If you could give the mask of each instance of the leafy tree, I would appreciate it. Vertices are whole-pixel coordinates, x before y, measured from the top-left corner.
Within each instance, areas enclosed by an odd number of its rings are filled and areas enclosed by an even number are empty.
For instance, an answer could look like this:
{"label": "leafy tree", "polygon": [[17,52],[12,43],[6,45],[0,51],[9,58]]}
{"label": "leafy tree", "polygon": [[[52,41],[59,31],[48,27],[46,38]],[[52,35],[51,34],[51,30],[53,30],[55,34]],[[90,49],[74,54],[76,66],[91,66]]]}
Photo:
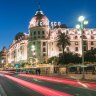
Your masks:
{"label": "leafy tree", "polygon": [[58,63],[58,57],[54,56],[48,59],[48,63],[58,64],[56,63]]}
{"label": "leafy tree", "polygon": [[84,61],[91,62],[96,62],[96,48],[94,49],[93,49],[86,51],[84,57]]}
{"label": "leafy tree", "polygon": [[65,52],[64,54],[64,61],[62,61],[63,57],[63,56],[59,57],[59,63],[64,64],[64,63],[67,64],[72,63],[76,64],[81,63],[81,58],[79,54],[70,52]]}

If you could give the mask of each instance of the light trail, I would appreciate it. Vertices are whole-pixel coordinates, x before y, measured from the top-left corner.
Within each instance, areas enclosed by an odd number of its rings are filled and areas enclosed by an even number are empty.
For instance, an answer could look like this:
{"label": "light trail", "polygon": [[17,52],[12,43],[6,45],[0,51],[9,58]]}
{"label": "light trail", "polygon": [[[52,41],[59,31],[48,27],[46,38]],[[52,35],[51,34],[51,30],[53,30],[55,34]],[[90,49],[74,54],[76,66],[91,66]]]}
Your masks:
{"label": "light trail", "polygon": [[19,76],[25,76],[26,77],[39,79],[48,81],[53,82],[62,83],[63,84],[67,84],[75,86],[80,86],[82,84],[78,84],[77,81],[72,80],[64,79],[53,77],[41,76],[33,75],[23,74],[19,74]]}
{"label": "light trail", "polygon": [[71,80],[59,78],[54,77],[40,76],[35,75],[23,74],[19,74],[19,76],[25,76],[26,77],[39,79],[48,81],[52,82],[63,83],[61,84],[66,84],[74,86],[85,87],[83,88],[88,88],[91,89],[89,88],[96,89],[96,83],[87,82],[81,81],[78,82],[78,79],[77,81],[75,80]]}
{"label": "light trail", "polygon": [[45,96],[74,96],[63,92],[62,92],[49,88],[42,86],[32,83],[19,79],[8,75],[5,75],[5,77],[16,82],[21,85],[35,91],[40,93]]}

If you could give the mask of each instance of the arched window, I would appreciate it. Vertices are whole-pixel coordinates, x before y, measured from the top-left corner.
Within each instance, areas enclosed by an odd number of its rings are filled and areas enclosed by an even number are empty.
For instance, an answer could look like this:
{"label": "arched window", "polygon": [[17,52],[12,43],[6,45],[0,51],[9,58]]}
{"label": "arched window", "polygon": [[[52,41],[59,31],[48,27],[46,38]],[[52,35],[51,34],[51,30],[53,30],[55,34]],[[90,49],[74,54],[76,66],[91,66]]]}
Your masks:
{"label": "arched window", "polygon": [[87,39],[88,38],[84,35],[83,34],[83,39]]}

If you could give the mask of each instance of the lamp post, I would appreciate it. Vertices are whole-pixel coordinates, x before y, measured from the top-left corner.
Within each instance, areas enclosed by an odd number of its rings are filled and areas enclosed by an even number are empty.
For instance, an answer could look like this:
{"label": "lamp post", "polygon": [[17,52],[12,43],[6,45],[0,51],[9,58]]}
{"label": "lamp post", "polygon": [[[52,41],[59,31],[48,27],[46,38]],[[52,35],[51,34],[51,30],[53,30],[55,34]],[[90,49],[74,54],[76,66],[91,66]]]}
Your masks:
{"label": "lamp post", "polygon": [[88,23],[88,21],[84,19],[86,18],[84,16],[80,16],[78,19],[78,20],[80,24],[76,25],[76,28],[81,30],[81,39],[82,51],[82,63],[83,67],[82,74],[82,79],[85,79],[84,66],[84,49],[83,44],[84,46],[83,41],[83,37],[84,25],[87,25]]}

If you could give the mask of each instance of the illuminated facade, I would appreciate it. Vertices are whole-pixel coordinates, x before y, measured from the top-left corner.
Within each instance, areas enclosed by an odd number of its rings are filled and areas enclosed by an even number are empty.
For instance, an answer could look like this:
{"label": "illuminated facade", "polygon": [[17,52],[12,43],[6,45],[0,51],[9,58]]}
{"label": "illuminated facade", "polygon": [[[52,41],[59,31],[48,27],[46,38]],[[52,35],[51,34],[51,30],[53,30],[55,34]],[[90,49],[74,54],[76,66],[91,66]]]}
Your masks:
{"label": "illuminated facade", "polygon": [[7,51],[6,47],[3,47],[2,51],[0,53],[0,68],[5,67],[7,66],[8,62],[7,55]]}
{"label": "illuminated facade", "polygon": [[[73,28],[53,28],[55,27],[51,25],[50,27],[49,22],[49,21],[47,17],[43,14],[43,12],[39,9],[36,13],[34,17],[31,20],[29,26],[29,34],[28,51],[28,60],[31,61],[29,60],[36,57],[38,59],[39,63],[43,63],[47,61],[47,59],[53,56],[59,56],[60,53],[62,53],[62,49],[61,49],[57,47],[57,43],[56,41],[58,32],[65,32],[65,34],[66,34],[70,37],[71,45],[66,47],[65,51],[70,51],[76,53],[82,54],[81,36],[81,34],[80,30]],[[96,48],[96,29],[84,29],[83,37],[84,41],[84,51],[89,50],[95,48]],[[34,45],[35,47],[35,56],[34,56],[32,51],[32,47],[30,46]]]}
{"label": "illuminated facade", "polygon": [[26,62],[27,62],[27,50],[28,38],[28,34],[24,33],[18,33],[15,37],[13,41],[13,42],[8,49],[7,53],[8,61],[9,64],[13,64],[14,67],[14,64],[20,64]]}
{"label": "illuminated facade", "polygon": [[[80,30],[73,28],[54,28],[54,26],[49,24],[49,20],[48,19],[40,9],[36,12],[36,13],[34,17],[31,20],[29,24],[29,34],[25,34],[19,38],[18,39],[14,39],[12,44],[11,45],[8,50],[8,63],[12,63],[15,64],[25,62],[34,63],[38,62],[39,63],[47,63],[47,59],[53,56],[59,56],[60,53],[62,53],[62,51],[61,49],[57,47],[57,35],[59,31],[64,32],[70,37],[71,45],[66,47],[65,51],[69,51],[81,54],[82,53],[81,47],[82,49],[81,40],[81,34]],[[84,41],[84,51],[89,50],[95,48],[96,48],[96,29],[84,29],[83,37]]]}

